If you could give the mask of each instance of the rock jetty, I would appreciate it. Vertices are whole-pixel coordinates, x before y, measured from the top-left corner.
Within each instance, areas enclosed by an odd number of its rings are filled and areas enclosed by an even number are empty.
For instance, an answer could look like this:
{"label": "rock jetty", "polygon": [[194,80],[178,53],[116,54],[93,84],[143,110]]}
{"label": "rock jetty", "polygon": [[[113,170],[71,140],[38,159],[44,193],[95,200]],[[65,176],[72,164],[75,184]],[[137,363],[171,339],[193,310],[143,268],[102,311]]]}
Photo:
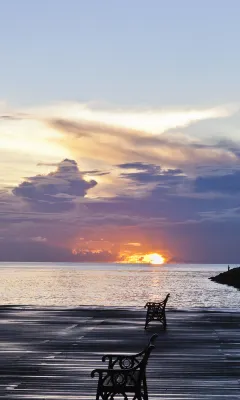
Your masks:
{"label": "rock jetty", "polygon": [[225,284],[232,286],[236,288],[240,289],[240,267],[236,267],[238,268],[229,269],[228,271],[221,273],[218,275],[214,277],[208,278],[211,280],[218,283]]}

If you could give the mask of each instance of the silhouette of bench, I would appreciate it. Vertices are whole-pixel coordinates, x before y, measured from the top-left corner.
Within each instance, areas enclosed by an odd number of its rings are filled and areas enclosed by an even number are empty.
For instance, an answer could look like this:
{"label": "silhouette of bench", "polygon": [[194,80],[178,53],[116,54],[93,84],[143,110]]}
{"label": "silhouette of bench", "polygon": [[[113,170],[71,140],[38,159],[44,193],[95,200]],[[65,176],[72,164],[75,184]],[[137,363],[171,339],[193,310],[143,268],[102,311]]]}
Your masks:
{"label": "silhouette of bench", "polygon": [[171,294],[167,294],[166,298],[163,301],[159,302],[147,302],[145,306],[145,309],[147,306],[147,312],[146,316],[145,329],[147,328],[148,324],[152,321],[158,321],[162,323],[163,324],[163,328],[166,329],[167,324],[165,310],[168,299],[170,295]]}
{"label": "silhouette of bench", "polygon": [[97,389],[96,400],[103,399],[103,400],[114,399],[114,396],[121,394],[124,398],[124,400],[132,399],[141,400],[148,400],[148,395],[146,377],[146,368],[148,360],[152,350],[155,348],[154,343],[158,335],[154,333],[144,350],[136,354],[107,354],[102,357],[102,362],[108,360],[108,368],[104,369],[94,369],[91,374],[92,379],[97,373],[99,377]]}

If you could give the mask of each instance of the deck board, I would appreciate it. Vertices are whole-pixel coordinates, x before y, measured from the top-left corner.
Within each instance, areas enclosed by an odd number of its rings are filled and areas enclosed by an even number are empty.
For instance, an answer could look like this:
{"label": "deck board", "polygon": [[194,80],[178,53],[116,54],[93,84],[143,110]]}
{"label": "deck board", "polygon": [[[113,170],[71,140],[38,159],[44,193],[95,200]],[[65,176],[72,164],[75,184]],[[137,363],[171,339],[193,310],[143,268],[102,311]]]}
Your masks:
{"label": "deck board", "polygon": [[141,350],[154,332],[159,334],[155,349],[151,355],[147,370],[149,400],[165,399],[170,400],[201,399],[240,399],[240,312],[200,310],[167,310],[168,329],[165,333],[159,324],[150,324],[148,331],[143,331],[145,312],[141,310],[128,309],[78,308],[73,309],[28,307],[24,308],[0,307],[0,398],[11,399],[94,400],[96,391],[97,379],[90,379],[90,372],[95,368],[103,366],[101,358],[104,353],[119,352],[136,352]]}

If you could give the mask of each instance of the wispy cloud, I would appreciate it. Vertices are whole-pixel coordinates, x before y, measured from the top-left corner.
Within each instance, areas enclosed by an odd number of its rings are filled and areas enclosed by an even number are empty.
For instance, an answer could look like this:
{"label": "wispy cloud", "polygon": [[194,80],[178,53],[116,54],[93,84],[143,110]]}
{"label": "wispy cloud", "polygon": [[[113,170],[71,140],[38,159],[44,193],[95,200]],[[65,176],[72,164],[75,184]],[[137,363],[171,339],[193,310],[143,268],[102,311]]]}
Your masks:
{"label": "wispy cloud", "polygon": [[[86,173],[90,179],[95,179],[99,184],[91,192],[91,196],[112,196],[122,191],[127,183],[114,166],[118,164],[126,163],[130,160],[160,165],[164,168],[180,168],[187,172],[193,173],[194,169],[202,165],[226,165],[238,163],[239,147],[228,140],[228,145],[223,145],[224,141],[212,138],[210,144],[206,140],[202,142],[199,137],[191,136],[177,130],[198,122],[229,117],[238,111],[238,105],[225,105],[217,107],[202,108],[162,109],[140,108],[130,109],[109,107],[105,106],[67,102],[47,106],[15,110],[5,106],[1,109],[3,118],[0,122],[0,146],[4,152],[1,159],[2,171],[9,170],[7,176],[0,171],[0,185],[9,186],[21,181],[25,177],[38,172],[40,165],[42,174],[50,173],[51,167],[58,163],[65,158],[76,159],[83,171],[101,171],[99,172]],[[129,190],[134,189],[134,183],[127,182]],[[8,163],[11,159],[11,169]],[[14,163],[18,168],[12,168]]]}
{"label": "wispy cloud", "polygon": [[233,104],[214,107],[196,109],[192,108],[160,109],[135,107],[131,109],[107,107],[95,106],[94,107],[89,104],[73,103],[61,103],[47,107],[27,109],[26,112],[36,117],[44,118],[68,120],[85,123],[87,125],[94,124],[103,125],[120,128],[137,130],[155,134],[159,134],[174,128],[187,126],[192,123],[203,120],[219,118],[224,118],[232,115],[238,111],[239,105]]}

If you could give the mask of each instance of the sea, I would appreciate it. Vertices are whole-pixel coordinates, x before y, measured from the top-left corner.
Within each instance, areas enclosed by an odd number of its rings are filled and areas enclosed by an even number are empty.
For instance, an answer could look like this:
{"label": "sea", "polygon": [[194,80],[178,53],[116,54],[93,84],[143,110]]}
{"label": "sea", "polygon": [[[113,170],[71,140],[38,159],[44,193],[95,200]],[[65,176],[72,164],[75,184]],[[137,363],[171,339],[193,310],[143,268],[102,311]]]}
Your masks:
{"label": "sea", "polygon": [[160,301],[170,292],[168,306],[174,309],[208,308],[213,309],[239,309],[240,303],[240,291],[232,287],[212,282],[209,278],[227,270],[228,265],[198,265],[182,264],[176,265],[112,264],[80,263],[82,264],[62,263],[0,263],[0,305],[27,306],[59,306],[63,307],[88,306],[123,307],[143,307],[147,301]]}

